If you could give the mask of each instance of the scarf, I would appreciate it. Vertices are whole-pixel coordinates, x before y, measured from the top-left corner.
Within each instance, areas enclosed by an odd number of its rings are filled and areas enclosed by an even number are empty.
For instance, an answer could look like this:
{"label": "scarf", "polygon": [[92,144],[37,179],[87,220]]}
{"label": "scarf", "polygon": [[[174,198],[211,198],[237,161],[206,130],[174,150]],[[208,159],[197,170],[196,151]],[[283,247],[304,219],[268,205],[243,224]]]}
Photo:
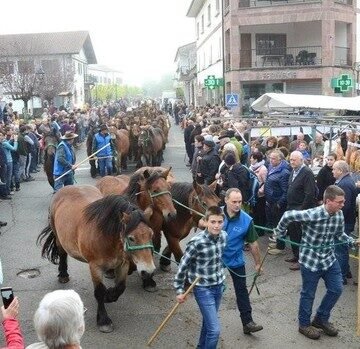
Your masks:
{"label": "scarf", "polygon": [[251,165],[250,164],[250,169],[255,172],[263,165],[265,164],[265,162],[263,159],[262,161],[255,163],[257,164]]}

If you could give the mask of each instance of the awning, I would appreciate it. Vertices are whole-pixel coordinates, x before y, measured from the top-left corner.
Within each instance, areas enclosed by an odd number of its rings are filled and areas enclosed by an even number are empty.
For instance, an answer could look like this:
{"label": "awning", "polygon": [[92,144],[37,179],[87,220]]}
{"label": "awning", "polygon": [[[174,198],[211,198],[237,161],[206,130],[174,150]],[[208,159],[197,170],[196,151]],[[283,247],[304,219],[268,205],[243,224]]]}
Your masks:
{"label": "awning", "polygon": [[360,111],[360,96],[354,97],[338,97],[318,95],[287,94],[270,93],[266,93],[253,102],[251,106],[254,110],[259,112],[286,111],[293,111],[294,109],[301,110],[305,109],[306,110],[345,110]]}
{"label": "awning", "polygon": [[64,91],[60,93],[57,95],[60,96],[68,97],[72,96],[72,93],[69,91]]}

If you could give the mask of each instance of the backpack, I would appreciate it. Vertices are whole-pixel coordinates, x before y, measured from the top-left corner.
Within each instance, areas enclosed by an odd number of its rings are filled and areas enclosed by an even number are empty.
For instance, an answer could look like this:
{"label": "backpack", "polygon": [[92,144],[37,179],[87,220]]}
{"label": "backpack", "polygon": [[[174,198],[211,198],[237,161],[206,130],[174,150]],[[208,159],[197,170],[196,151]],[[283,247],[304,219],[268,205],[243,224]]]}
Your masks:
{"label": "backpack", "polygon": [[249,189],[249,198],[246,203],[247,204],[252,207],[254,207],[256,204],[258,197],[258,191],[260,188],[260,183],[257,176],[255,172],[248,168],[249,167],[244,166],[247,170],[248,171]]}

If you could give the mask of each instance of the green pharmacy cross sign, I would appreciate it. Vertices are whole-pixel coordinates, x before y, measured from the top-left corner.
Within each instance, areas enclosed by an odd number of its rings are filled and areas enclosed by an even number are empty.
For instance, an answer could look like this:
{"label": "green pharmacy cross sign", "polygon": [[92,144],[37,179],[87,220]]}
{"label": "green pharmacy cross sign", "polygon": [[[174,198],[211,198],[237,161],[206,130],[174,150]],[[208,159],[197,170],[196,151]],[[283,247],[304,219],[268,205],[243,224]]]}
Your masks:
{"label": "green pharmacy cross sign", "polygon": [[216,87],[223,86],[223,79],[215,78],[215,76],[213,75],[209,75],[204,81],[204,85],[209,89],[215,89]]}
{"label": "green pharmacy cross sign", "polygon": [[344,74],[337,78],[334,78],[332,82],[332,87],[334,87],[336,92],[347,92],[353,88],[353,80],[348,74]]}

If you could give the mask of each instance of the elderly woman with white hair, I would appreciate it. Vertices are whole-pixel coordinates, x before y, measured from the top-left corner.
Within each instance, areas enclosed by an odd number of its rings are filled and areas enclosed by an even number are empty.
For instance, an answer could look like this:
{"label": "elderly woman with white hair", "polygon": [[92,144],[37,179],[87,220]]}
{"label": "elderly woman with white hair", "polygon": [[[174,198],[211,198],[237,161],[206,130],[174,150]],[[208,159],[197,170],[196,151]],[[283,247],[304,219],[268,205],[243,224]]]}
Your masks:
{"label": "elderly woman with white hair", "polygon": [[81,349],[80,345],[80,341],[85,329],[84,316],[84,305],[79,295],[73,290],[56,290],[45,295],[41,301],[34,317],[34,323],[36,332],[41,342],[35,343],[30,345],[25,349]]}

